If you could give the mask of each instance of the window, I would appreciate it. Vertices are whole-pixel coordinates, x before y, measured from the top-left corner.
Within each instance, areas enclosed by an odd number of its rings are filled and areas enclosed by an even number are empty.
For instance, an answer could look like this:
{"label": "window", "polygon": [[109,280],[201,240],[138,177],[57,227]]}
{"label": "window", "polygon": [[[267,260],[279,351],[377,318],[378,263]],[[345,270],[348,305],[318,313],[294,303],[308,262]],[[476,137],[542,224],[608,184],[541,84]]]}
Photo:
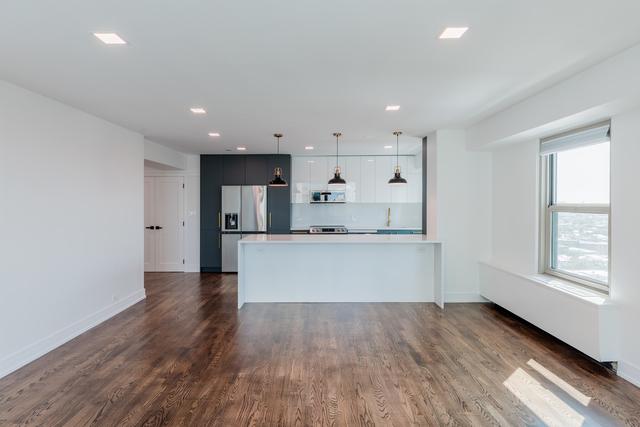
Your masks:
{"label": "window", "polygon": [[606,122],[541,140],[543,198],[541,220],[541,270],[546,273],[555,275],[578,283],[602,290],[608,290],[609,266],[609,249],[610,209],[609,192],[610,170],[609,154],[610,144],[610,123]]}

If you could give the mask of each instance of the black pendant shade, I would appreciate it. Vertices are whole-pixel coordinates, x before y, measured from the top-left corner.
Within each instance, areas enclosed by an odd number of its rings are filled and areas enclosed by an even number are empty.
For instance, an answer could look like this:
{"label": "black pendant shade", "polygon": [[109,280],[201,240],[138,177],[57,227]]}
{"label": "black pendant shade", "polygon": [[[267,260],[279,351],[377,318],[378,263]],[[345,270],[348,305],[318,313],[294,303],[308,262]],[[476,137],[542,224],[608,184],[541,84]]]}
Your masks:
{"label": "black pendant shade", "polygon": [[340,168],[338,167],[336,167],[334,175],[334,177],[329,180],[328,183],[331,184],[346,184],[346,182],[340,175]]}
{"label": "black pendant shade", "polygon": [[[268,184],[268,186],[273,187],[285,187],[289,185],[282,177],[282,169],[279,167],[275,167],[274,172],[274,177]],[[280,139],[283,135],[280,133],[275,133],[274,135],[277,139],[277,153],[279,156],[279,143]]]}
{"label": "black pendant shade", "polygon": [[394,175],[394,177],[389,180],[388,183],[393,185],[394,184],[407,184],[407,180],[401,177],[400,168],[398,167],[397,166]]}
{"label": "black pendant shade", "polygon": [[396,137],[396,146],[397,148],[396,163],[394,175],[387,183],[393,185],[398,185],[407,184],[407,180],[401,177],[401,171],[399,161],[399,136],[403,133],[400,131],[394,131],[393,133]]}
{"label": "black pendant shade", "polygon": [[336,132],[332,135],[336,137],[336,165],[334,175],[334,177],[329,180],[327,184],[346,184],[346,182],[341,176],[341,171],[339,165],[339,138],[342,134],[340,132]]}

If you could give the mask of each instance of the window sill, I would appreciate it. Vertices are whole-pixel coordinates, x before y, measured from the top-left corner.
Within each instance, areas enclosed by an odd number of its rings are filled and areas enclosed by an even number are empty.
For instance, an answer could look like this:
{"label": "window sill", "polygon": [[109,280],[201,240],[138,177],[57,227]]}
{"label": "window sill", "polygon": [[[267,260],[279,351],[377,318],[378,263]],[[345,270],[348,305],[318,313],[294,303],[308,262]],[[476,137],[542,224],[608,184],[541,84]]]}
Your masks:
{"label": "window sill", "polygon": [[609,296],[606,292],[588,288],[588,287],[573,282],[550,274],[542,273],[528,276],[528,278],[543,285],[584,300],[596,304],[603,305],[609,303]]}
{"label": "window sill", "polygon": [[547,288],[577,299],[585,303],[601,306],[611,305],[611,301],[608,294],[594,289],[590,289],[586,287],[558,277],[553,275],[541,273],[537,274],[524,274],[518,273],[491,263],[484,264],[502,271],[508,274],[525,279],[539,286]]}

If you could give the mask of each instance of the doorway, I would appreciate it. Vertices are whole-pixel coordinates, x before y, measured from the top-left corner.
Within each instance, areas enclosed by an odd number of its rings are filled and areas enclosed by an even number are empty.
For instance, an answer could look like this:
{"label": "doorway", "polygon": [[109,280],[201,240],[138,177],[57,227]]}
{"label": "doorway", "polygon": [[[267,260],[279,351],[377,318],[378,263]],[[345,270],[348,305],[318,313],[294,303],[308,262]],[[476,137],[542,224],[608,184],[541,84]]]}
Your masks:
{"label": "doorway", "polygon": [[144,272],[185,272],[184,251],[184,177],[145,177],[144,184],[144,253]]}

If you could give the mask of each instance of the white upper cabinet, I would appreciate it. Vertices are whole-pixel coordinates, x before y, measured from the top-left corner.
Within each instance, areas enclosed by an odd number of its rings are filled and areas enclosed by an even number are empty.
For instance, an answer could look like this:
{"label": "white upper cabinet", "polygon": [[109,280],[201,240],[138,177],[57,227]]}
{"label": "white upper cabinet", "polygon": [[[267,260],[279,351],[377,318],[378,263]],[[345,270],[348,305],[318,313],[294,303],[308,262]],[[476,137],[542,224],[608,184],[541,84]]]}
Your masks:
{"label": "white upper cabinet", "polygon": [[350,203],[420,203],[422,195],[422,182],[421,155],[416,156],[400,156],[399,160],[402,176],[408,181],[408,185],[394,186],[387,184],[393,176],[396,164],[396,156],[341,156],[339,160],[341,175],[346,181],[347,185],[331,186],[327,183],[334,175],[336,160],[334,156],[315,156],[293,157],[292,162],[291,199],[292,203],[309,203],[311,191],[330,189],[346,190],[346,200]]}
{"label": "white upper cabinet", "polygon": [[408,168],[405,175],[403,170],[403,175],[408,181],[407,189],[408,193],[407,198],[408,203],[422,203],[422,159],[421,155],[407,156],[408,164]]}
{"label": "white upper cabinet", "polygon": [[359,188],[359,202],[364,203],[375,203],[375,169],[376,165],[374,156],[370,156],[368,157],[360,157],[361,177]]}
{"label": "white upper cabinet", "polygon": [[[309,157],[305,159],[309,172],[309,190],[312,191],[323,190],[327,188],[327,184],[329,177],[327,171],[327,157],[316,156],[314,157]],[[309,202],[308,196],[305,202]]]}
{"label": "white upper cabinet", "polygon": [[309,170],[306,157],[293,157],[292,160],[291,182],[289,184],[291,187],[291,203],[305,203],[309,202]]}
{"label": "white upper cabinet", "polygon": [[361,189],[362,185],[361,170],[361,157],[357,156],[344,157],[345,170],[344,170],[342,175],[347,182],[346,189],[346,198],[347,202],[361,202]]}
{"label": "white upper cabinet", "polygon": [[388,180],[392,177],[394,164],[393,166],[392,156],[377,156],[375,159],[375,203],[391,203],[391,187],[388,183]]}

